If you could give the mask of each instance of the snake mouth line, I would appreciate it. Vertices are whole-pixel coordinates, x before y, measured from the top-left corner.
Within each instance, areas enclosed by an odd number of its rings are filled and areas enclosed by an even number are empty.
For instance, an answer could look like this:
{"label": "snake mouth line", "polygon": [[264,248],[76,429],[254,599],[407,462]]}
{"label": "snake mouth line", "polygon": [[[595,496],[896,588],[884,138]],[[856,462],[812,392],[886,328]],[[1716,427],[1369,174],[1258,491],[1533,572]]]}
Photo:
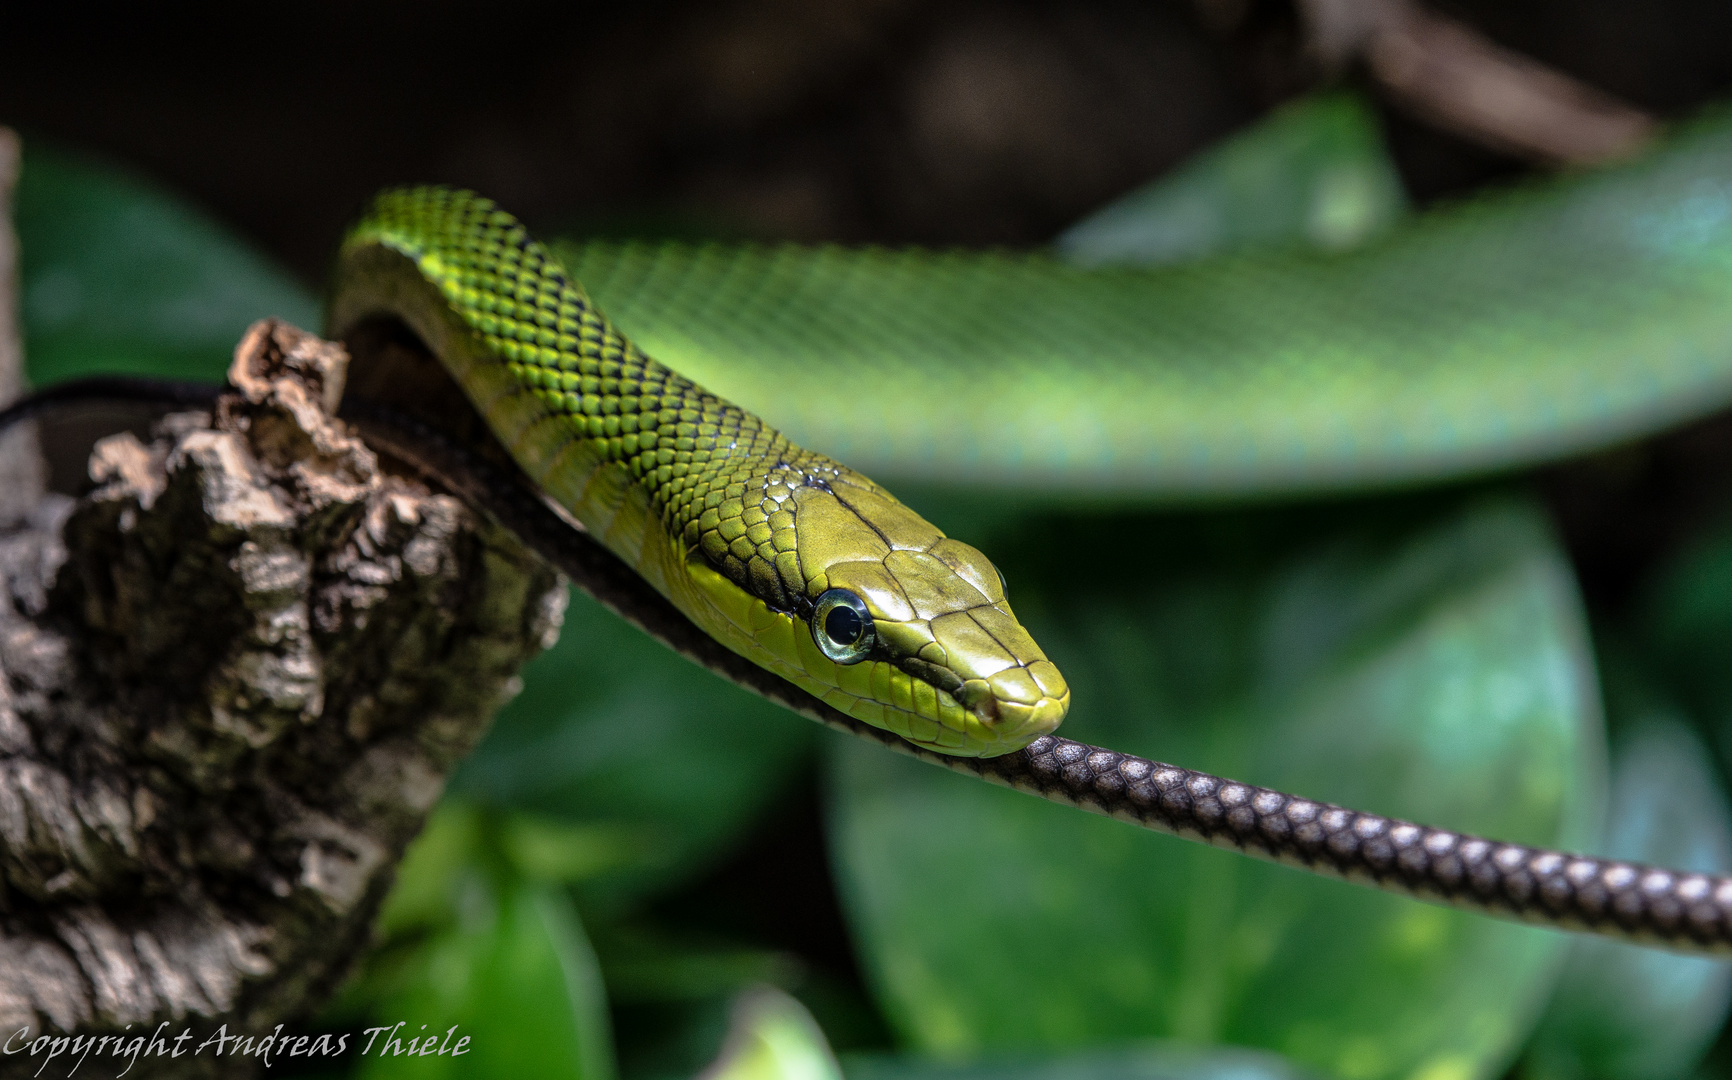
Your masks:
{"label": "snake mouth line", "polygon": [[996,729],[1003,718],[1000,702],[987,683],[981,680],[965,681],[960,675],[948,668],[911,656],[898,656],[891,659],[901,670],[951,696],[981,724],[989,729]]}

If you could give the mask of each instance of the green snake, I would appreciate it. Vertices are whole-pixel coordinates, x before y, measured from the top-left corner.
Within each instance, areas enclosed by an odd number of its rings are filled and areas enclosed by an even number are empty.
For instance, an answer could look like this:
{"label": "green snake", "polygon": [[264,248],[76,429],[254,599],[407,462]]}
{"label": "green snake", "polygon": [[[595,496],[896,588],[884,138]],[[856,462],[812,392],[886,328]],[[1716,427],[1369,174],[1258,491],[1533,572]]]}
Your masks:
{"label": "green snake", "polygon": [[1064,680],[1010,611],[999,573],[980,551],[944,535],[866,477],[791,442],[767,423],[651,359],[615,330],[545,248],[494,203],[464,191],[421,187],[385,193],[342,245],[329,320],[339,338],[370,318],[399,317],[437,355],[520,467],[559,505],[697,625],[736,651],[849,715],[926,747],[964,756],[995,755],[1019,749],[1060,724],[1070,699]]}
{"label": "green snake", "polygon": [[[649,354],[736,402],[776,402],[776,423],[872,475],[1000,486],[1073,501],[1096,493],[1173,500],[1328,491],[1436,480],[1545,462],[1640,436],[1722,407],[1732,389],[1732,117],[1698,120],[1649,157],[1616,169],[1533,185],[1424,215],[1363,249],[1339,256],[1292,249],[1157,267],[1081,267],[1043,253],[599,242],[561,249],[566,267]],[[895,391],[863,402],[855,389],[866,375]]]}
{"label": "green snake", "polygon": [[[1361,253],[1332,257],[1283,252],[1167,270],[1081,269],[1042,255],[873,253],[845,258],[838,250],[593,244],[559,256],[486,198],[442,187],[384,193],[342,244],[326,330],[355,348],[382,325],[404,327],[443,365],[520,473],[511,477],[417,429],[361,416],[384,439],[491,510],[585,586],[691,657],[802,713],[944,766],[1150,827],[1435,901],[1693,951],[1732,952],[1732,881],[1489,841],[1315,802],[1054,736],[1070,701],[1065,681],[1009,607],[1002,578],[985,555],[933,527],[864,475],[800,446],[730,399],[760,397],[767,380],[798,378],[790,424],[872,468],[1032,484],[1063,494],[1115,487],[1166,496],[1261,493],[1401,483],[1530,465],[1654,431],[1732,400],[1732,125],[1720,120],[1683,133],[1664,151],[1626,167],[1447,211]],[[850,381],[864,371],[896,382],[905,409],[890,419],[849,408]],[[603,316],[578,279],[651,334],[634,345]],[[1348,331],[1334,325],[1327,298],[1347,295],[1361,311]],[[812,359],[793,377],[776,349]],[[950,362],[924,367],[907,358],[937,353]]]}

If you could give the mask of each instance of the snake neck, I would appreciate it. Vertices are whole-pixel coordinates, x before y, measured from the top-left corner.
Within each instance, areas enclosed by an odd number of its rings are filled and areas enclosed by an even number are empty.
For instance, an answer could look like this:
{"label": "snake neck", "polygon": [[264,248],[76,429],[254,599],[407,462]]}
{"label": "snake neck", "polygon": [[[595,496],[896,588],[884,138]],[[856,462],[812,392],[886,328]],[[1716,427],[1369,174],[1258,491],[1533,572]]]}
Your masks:
{"label": "snake neck", "polygon": [[[519,463],[584,525],[622,556],[644,567],[645,515],[718,573],[779,611],[809,609],[810,577],[802,572],[796,552],[793,492],[807,486],[823,488],[850,472],[825,456],[802,449],[755,415],[704,390],[643,353],[617,330],[524,227],[484,199],[445,189],[424,188],[386,194],[346,247],[394,252],[413,265],[413,275],[368,273],[353,276],[399,281],[396,292],[413,292],[418,281],[432,285],[439,297],[394,296],[378,305],[403,315],[445,361]],[[391,261],[377,252],[361,254],[363,264]],[[338,296],[367,293],[339,286]]]}

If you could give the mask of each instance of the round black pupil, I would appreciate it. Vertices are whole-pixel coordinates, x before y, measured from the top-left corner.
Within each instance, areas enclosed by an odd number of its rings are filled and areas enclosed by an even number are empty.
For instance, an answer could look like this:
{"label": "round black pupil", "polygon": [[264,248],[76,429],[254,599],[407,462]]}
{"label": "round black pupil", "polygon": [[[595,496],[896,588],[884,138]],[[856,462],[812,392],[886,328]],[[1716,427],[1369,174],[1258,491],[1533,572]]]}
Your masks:
{"label": "round black pupil", "polygon": [[849,645],[859,641],[863,628],[863,621],[859,613],[847,606],[839,605],[830,610],[825,619],[824,628],[827,635],[838,644]]}

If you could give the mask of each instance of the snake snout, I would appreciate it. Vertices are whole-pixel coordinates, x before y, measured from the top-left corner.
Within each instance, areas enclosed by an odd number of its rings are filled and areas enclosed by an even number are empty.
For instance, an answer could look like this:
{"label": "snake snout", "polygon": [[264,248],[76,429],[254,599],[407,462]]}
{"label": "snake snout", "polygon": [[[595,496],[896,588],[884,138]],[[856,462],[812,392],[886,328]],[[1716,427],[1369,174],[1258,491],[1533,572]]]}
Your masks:
{"label": "snake snout", "polygon": [[1056,728],[1065,716],[1069,702],[1069,688],[1061,674],[1022,627],[1006,613],[995,608],[975,609],[965,616],[978,633],[961,633],[961,627],[939,626],[940,640],[946,642],[963,683],[956,695],[960,703],[997,744],[1013,749]]}
{"label": "snake snout", "polygon": [[950,688],[974,733],[968,739],[988,755],[1013,751],[1057,727],[1067,712],[1070,694],[1064,678],[1027,632],[1000,602],[944,614],[932,620],[931,629],[951,677],[961,683]]}
{"label": "snake snout", "polygon": [[1070,690],[1052,662],[1043,659],[1006,668],[985,679],[971,679],[964,682],[960,701],[980,723],[1006,741],[1027,741],[1053,730],[1061,723],[1068,709]]}

